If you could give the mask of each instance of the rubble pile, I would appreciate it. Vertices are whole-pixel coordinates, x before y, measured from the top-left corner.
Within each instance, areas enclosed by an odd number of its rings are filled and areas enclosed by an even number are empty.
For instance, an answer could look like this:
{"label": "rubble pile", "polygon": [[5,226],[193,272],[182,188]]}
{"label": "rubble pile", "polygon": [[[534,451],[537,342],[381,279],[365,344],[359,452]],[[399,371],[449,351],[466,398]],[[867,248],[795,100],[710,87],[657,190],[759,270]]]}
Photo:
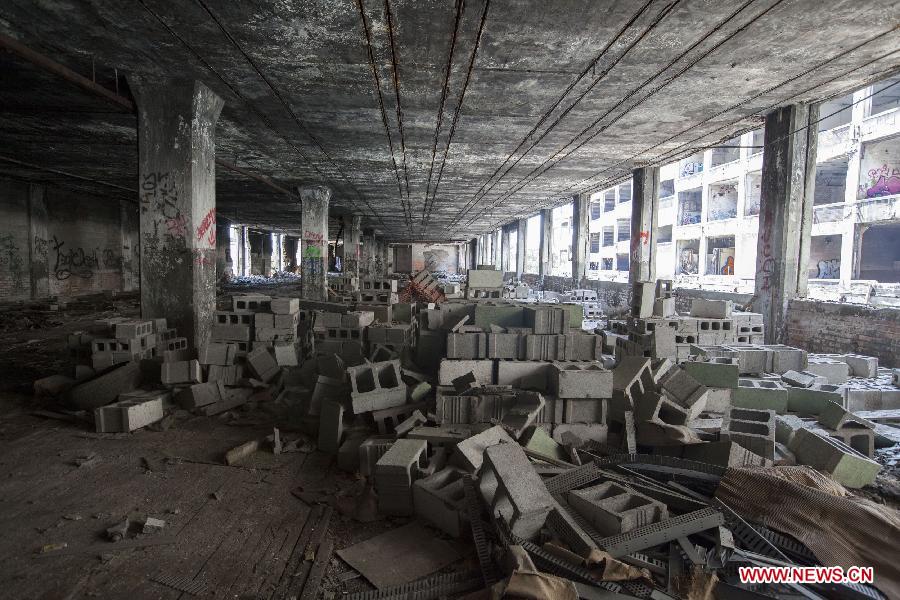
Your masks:
{"label": "rubble pile", "polygon": [[[874,565],[877,586],[885,595],[900,591],[900,578],[890,556],[897,556],[898,522],[889,509],[856,515],[865,502],[846,491],[872,485],[883,466],[874,459],[876,448],[900,442],[880,412],[900,408],[898,373],[879,368],[877,359],[856,355],[810,355],[803,349],[763,343],[762,315],[739,311],[728,301],[695,300],[689,315],[678,315],[670,283],[635,285],[632,316],[586,332],[582,323],[597,319],[597,293],[580,289],[564,303],[504,300],[502,273],[479,268],[469,271],[465,299],[448,297],[464,292],[419,273],[398,291],[396,279],[328,278],[336,302],[317,302],[252,294],[234,295],[231,311],[217,311],[210,341],[194,356],[163,320],[103,322],[96,337],[77,337],[76,354],[91,344],[90,360],[100,375],[72,386],[67,396],[76,406],[93,409],[97,431],[131,431],[163,418],[171,403],[200,415],[215,415],[249,403],[270,405],[281,429],[304,432],[343,470],[363,477],[381,515],[422,520],[450,537],[473,540],[480,572],[437,575],[350,598],[451,596],[493,587],[495,593],[536,598],[601,598],[612,594],[640,598],[685,598],[742,596],[880,597],[876,588],[857,583],[809,584],[747,584],[739,579],[740,566]],[[227,455],[226,463],[238,462],[261,446],[253,441]],[[794,526],[808,513],[818,514],[823,525]],[[873,528],[862,534],[853,525],[862,518]]]}

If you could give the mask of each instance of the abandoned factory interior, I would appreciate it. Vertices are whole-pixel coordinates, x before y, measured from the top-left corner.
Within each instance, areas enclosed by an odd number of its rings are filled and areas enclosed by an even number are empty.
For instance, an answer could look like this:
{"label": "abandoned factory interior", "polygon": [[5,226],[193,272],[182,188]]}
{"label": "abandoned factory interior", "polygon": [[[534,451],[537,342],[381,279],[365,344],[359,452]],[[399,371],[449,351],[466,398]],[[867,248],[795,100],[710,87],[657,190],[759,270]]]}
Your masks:
{"label": "abandoned factory interior", "polygon": [[900,598],[900,2],[881,0],[1,0],[0,13],[0,598],[24,600],[887,600]]}

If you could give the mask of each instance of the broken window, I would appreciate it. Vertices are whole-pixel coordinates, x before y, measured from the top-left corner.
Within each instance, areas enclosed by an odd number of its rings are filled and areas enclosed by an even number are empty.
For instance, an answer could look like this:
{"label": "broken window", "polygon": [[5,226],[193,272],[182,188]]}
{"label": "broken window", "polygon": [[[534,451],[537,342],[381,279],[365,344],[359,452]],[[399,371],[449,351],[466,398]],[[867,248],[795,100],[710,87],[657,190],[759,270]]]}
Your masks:
{"label": "broken window", "polygon": [[707,262],[706,275],[735,275],[735,236],[731,236],[711,237],[707,239]]}
{"label": "broken window", "polygon": [[840,279],[840,270],[842,239],[842,235],[811,236],[810,252],[808,268],[808,279]]}
{"label": "broken window", "polygon": [[761,171],[755,171],[747,174],[745,178],[745,200],[744,215],[749,216],[758,215],[760,211],[761,189]]}
{"label": "broken window", "polygon": [[699,274],[699,255],[700,239],[694,239],[692,240],[679,240],[677,243],[677,259],[676,274],[695,275]]}
{"label": "broken window", "polygon": [[687,225],[699,223],[701,220],[702,192],[702,188],[695,188],[678,192],[678,225]]}
{"label": "broken window", "polygon": [[737,180],[733,180],[709,185],[709,190],[707,214],[707,220],[711,221],[728,219],[737,217],[737,203],[738,199],[737,184]]}

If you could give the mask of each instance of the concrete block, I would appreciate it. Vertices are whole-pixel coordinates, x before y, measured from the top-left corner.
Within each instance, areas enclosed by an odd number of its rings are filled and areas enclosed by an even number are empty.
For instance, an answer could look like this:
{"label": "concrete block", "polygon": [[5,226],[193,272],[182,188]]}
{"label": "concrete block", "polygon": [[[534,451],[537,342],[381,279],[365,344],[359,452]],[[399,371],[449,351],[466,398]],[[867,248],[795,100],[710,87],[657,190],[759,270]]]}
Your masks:
{"label": "concrete block", "polygon": [[570,445],[577,448],[583,446],[586,442],[595,441],[603,444],[607,443],[609,430],[608,425],[597,423],[566,423],[564,424],[558,424],[553,427],[553,432],[552,437],[558,444]]}
{"label": "concrete block", "polygon": [[418,411],[426,410],[428,405],[424,402],[412,404],[405,404],[374,411],[371,414],[379,433],[382,434],[393,433],[397,438],[396,428],[402,423]]}
{"label": "concrete block", "polygon": [[736,359],[725,357],[714,357],[705,361],[699,360],[687,361],[682,364],[683,369],[699,383],[707,387],[726,388],[738,388],[739,368]]}
{"label": "concrete block", "polygon": [[789,446],[799,462],[831,476],[836,481],[847,488],[858,489],[872,484],[881,468],[880,464],[866,457],[837,439],[805,429],[799,429],[794,435]]}
{"label": "concrete block", "polygon": [[451,449],[463,441],[473,436],[477,430],[476,427],[456,424],[454,425],[433,427],[429,426],[422,426],[416,427],[409,432],[406,437],[410,439],[418,439],[427,441],[429,445],[434,447]]}
{"label": "concrete block", "polygon": [[816,384],[823,384],[828,382],[824,378],[809,372],[801,372],[790,370],[780,375],[783,382],[791,386],[803,388],[809,388]]}
{"label": "concrete block", "polygon": [[550,360],[589,361],[601,360],[603,353],[603,338],[601,335],[589,333],[569,333],[564,336],[565,344],[565,352],[564,356],[559,356],[559,352],[555,358],[546,358]]}
{"label": "concrete block", "polygon": [[271,297],[266,295],[258,294],[243,294],[241,295],[236,295],[232,297],[233,304],[232,309],[235,312],[253,313],[260,312],[267,312],[271,311]]}
{"label": "concrete block", "polygon": [[567,497],[570,506],[595,527],[603,536],[610,536],[630,531],[639,527],[660,522],[669,517],[666,505],[616,482],[606,482],[601,484],[568,492]]}
{"label": "concrete block", "polygon": [[375,485],[378,496],[378,504],[379,512],[393,516],[411,516],[414,512],[412,485],[421,475],[422,470],[427,466],[427,441],[411,439],[399,439],[388,449],[375,465]]}
{"label": "concrete block", "polygon": [[560,398],[611,398],[613,387],[613,371],[604,369],[599,361],[585,362],[557,362],[549,365],[549,374],[550,392]]}
{"label": "concrete block", "polygon": [[400,376],[400,364],[398,360],[376,363],[370,363],[347,368],[351,386],[350,393],[354,414],[400,406],[406,402],[407,390]]}
{"label": "concrete block", "polygon": [[710,387],[707,394],[706,411],[714,413],[723,413],[732,407],[732,398],[734,389],[730,388],[720,388]]}
{"label": "concrete block", "polygon": [[346,313],[341,316],[341,327],[353,329],[357,329],[369,326],[374,322],[375,318],[373,312],[354,311]]}
{"label": "concrete block", "polygon": [[463,479],[464,472],[453,467],[446,467],[429,476],[415,481],[413,488],[413,500],[416,515],[453,537],[462,537],[468,530],[465,508],[465,499]]}
{"label": "concrete block", "polygon": [[[97,433],[120,432],[130,432],[161,420],[164,416],[163,403],[164,392],[148,392],[141,396],[132,396],[109,405],[94,409],[94,417]],[[147,322],[152,328],[152,322]]]}
{"label": "concrete block", "polygon": [[828,383],[834,385],[839,385],[847,382],[850,375],[850,367],[846,362],[832,358],[814,355],[808,356],[808,365],[805,371],[818,376],[825,377]]}
{"label": "concrete block", "polygon": [[652,316],[656,297],[655,292],[655,283],[651,282],[635,282],[631,284],[632,286],[632,297],[631,306],[632,316],[640,318],[648,318]]}
{"label": "concrete block", "polygon": [[266,347],[255,347],[246,355],[246,362],[253,374],[262,381],[267,382],[271,382],[280,371],[280,368],[273,355]]}
{"label": "concrete block", "polygon": [[114,337],[121,340],[129,340],[142,337],[153,333],[154,323],[152,320],[124,320],[114,324]]}
{"label": "concrete block", "polygon": [[474,373],[478,381],[484,384],[491,384],[495,383],[494,370],[494,360],[458,360],[442,359],[439,366],[438,379],[438,385],[451,385],[453,379],[470,371]]}
{"label": "concrete block", "polygon": [[666,318],[665,317],[677,316],[676,315],[675,297],[669,298],[655,298],[654,303],[653,316]]}
{"label": "concrete block", "polygon": [[536,392],[528,392],[524,391],[517,393],[515,401],[511,407],[505,411],[500,423],[514,438],[518,439],[527,427],[534,423],[539,413],[545,406],[545,401],[542,395]]}
{"label": "concrete block", "polygon": [[697,418],[705,408],[708,389],[698,381],[685,370],[680,368],[673,368],[660,381],[660,388],[664,396],[687,411],[690,418]]}
{"label": "concrete block", "polygon": [[448,332],[446,339],[446,357],[449,359],[460,359],[464,360],[473,359],[482,359],[487,357],[487,334],[483,333],[460,333]]}
{"label": "concrete block", "polygon": [[843,361],[847,363],[850,368],[850,374],[855,377],[870,378],[876,377],[879,364],[879,358],[855,354],[844,354],[842,357]]}
{"label": "concrete block", "polygon": [[214,324],[211,329],[210,340],[214,342],[243,341],[248,342],[252,340],[253,334],[253,329],[251,325],[235,324]]}
{"label": "concrete block", "polygon": [[727,441],[733,441],[754,453],[770,461],[774,460],[775,428],[775,410],[758,410],[743,408],[732,408],[724,415],[720,439]]}
{"label": "concrete block", "polygon": [[192,384],[202,382],[202,373],[199,361],[194,360],[189,361],[167,362],[162,364],[161,373],[161,381],[164,385],[185,384]]}
{"label": "concrete block", "polygon": [[727,467],[747,467],[766,466],[767,462],[764,458],[754,453],[733,441],[725,440],[722,441],[685,445],[681,454],[684,459]]}
{"label": "concrete block", "polygon": [[231,365],[227,366],[211,365],[208,367],[207,378],[207,382],[220,382],[228,386],[236,385],[239,380],[243,377],[243,365]]}
{"label": "concrete block", "polygon": [[176,396],[176,401],[184,410],[193,410],[200,407],[218,402],[222,400],[220,389],[223,383],[216,381],[211,381],[204,383],[200,383],[192,385],[181,390]]}
{"label": "concrete block", "polygon": [[534,334],[563,334],[568,333],[570,312],[569,309],[562,307],[540,306],[533,307],[525,306],[523,316],[523,322],[525,327],[531,328]]}
{"label": "concrete block", "polygon": [[484,452],[484,461],[478,485],[480,494],[492,513],[496,513],[507,522],[513,534],[529,540],[535,540],[538,535],[555,503],[521,447],[513,442],[490,446]]}
{"label": "concrete block", "polygon": [[809,388],[787,387],[788,397],[787,410],[801,415],[818,415],[828,404],[835,404],[839,406],[843,404],[844,395],[836,390],[836,386],[820,385]]}
{"label": "concrete block", "polygon": [[540,426],[531,426],[523,434],[520,439],[520,443],[527,449],[538,453],[545,456],[559,460],[567,461],[569,458],[561,445],[557,442]]}
{"label": "concrete block", "polygon": [[226,366],[234,364],[237,354],[237,344],[221,342],[209,342],[201,347],[199,354],[199,363],[205,365],[213,365]]}
{"label": "concrete block", "polygon": [[781,344],[775,344],[773,345],[761,345],[759,347],[772,352],[772,365],[771,372],[781,374],[789,370],[802,371],[807,370],[807,351]]}
{"label": "concrete block", "polygon": [[550,421],[555,423],[559,422],[564,423],[594,423],[605,424],[607,416],[606,414],[609,400],[605,399],[577,398],[568,398],[559,400],[563,406],[563,417],[561,421]]}
{"label": "concrete block", "polygon": [[740,378],[738,387],[732,393],[732,407],[759,410],[772,410],[780,414],[786,413],[788,404],[788,391],[780,382],[757,379],[750,379]]}
{"label": "concrete block", "polygon": [[451,462],[468,472],[474,473],[481,469],[484,451],[489,447],[499,444],[516,444],[514,439],[508,434],[504,428],[498,425],[472,436],[457,444]]}
{"label": "concrete block", "polygon": [[257,313],[253,315],[253,322],[254,328],[258,329],[263,328],[268,328],[270,329],[275,327],[274,323],[274,319],[275,315],[271,313]]}
{"label": "concrete block", "polygon": [[270,308],[273,313],[281,315],[289,315],[298,313],[300,309],[299,302],[299,298],[293,298],[277,297],[270,300]]}
{"label": "concrete block", "polygon": [[467,273],[467,286],[473,288],[498,288],[503,286],[503,272],[495,270],[471,269]]}
{"label": "concrete block", "polygon": [[345,409],[343,405],[339,402],[331,400],[327,400],[321,403],[321,411],[319,420],[318,447],[319,450],[328,454],[336,454],[342,443],[343,433],[343,420]]}
{"label": "concrete block", "polygon": [[707,299],[692,299],[690,316],[705,319],[732,319],[733,301],[729,300],[708,300]]}
{"label": "concrete block", "polygon": [[299,366],[299,363],[297,353],[297,349],[294,343],[287,343],[277,342],[273,348],[275,361],[279,367]]}
{"label": "concrete block", "polygon": [[382,456],[389,450],[396,440],[393,435],[380,435],[367,438],[359,445],[359,470],[361,475],[368,477],[374,476],[375,470],[375,466]]}

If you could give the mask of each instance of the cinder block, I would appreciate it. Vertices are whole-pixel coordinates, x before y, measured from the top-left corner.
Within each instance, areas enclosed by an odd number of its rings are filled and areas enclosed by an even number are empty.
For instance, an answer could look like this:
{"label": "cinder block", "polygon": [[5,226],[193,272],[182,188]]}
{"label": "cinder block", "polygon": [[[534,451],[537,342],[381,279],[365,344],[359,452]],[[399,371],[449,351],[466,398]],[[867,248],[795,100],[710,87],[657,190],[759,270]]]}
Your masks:
{"label": "cinder block", "polygon": [[842,358],[850,367],[851,375],[855,377],[872,378],[876,377],[879,363],[878,358],[855,354],[844,354]]}
{"label": "cinder block", "polygon": [[808,372],[800,372],[791,370],[782,374],[781,379],[787,384],[791,386],[803,388],[809,388],[816,384],[824,384],[828,382],[824,378]]}
{"label": "cinder block", "polygon": [[138,395],[132,394],[127,398],[106,406],[95,409],[94,414],[95,425],[98,433],[115,432],[130,432],[163,419],[164,414],[163,409],[164,392],[154,391]]}
{"label": "cinder block", "polygon": [[569,309],[563,307],[537,306],[536,307],[526,306],[524,309],[524,326],[530,328],[534,334],[563,334],[568,333],[570,312]]}
{"label": "cinder block", "polygon": [[605,399],[577,398],[568,398],[558,400],[563,404],[564,408],[562,423],[593,423],[606,424],[606,413],[609,400]]}
{"label": "cinder block", "polygon": [[606,482],[598,485],[568,492],[567,496],[569,504],[601,533],[606,537],[630,531],[639,527],[656,523],[668,518],[668,511],[666,505],[615,482]]}
{"label": "cinder block", "polygon": [[458,360],[442,359],[439,366],[438,381],[439,385],[451,385],[453,379],[471,371],[474,373],[478,381],[483,384],[491,384],[495,383],[494,370],[494,360]]}
{"label": "cinder block", "polygon": [[241,324],[214,324],[211,329],[210,340],[214,342],[242,341],[247,342],[252,341],[252,326]]}
{"label": "cinder block", "polygon": [[374,476],[375,470],[375,466],[380,459],[391,447],[396,439],[393,435],[376,435],[366,439],[359,445],[359,470],[361,475],[368,477]]}
{"label": "cinder block", "polygon": [[374,312],[353,311],[342,315],[341,322],[341,327],[357,329],[358,328],[366,327],[374,322]]}
{"label": "cinder block", "polygon": [[276,314],[293,314],[298,313],[300,309],[299,302],[299,298],[288,298],[282,297],[280,298],[271,298],[270,305],[271,311]]}
{"label": "cinder block", "polygon": [[446,339],[446,357],[449,359],[482,359],[487,357],[487,334],[483,333],[460,333],[448,332]]}
{"label": "cinder block", "polygon": [[500,518],[505,519],[513,534],[529,540],[536,539],[555,503],[520,446],[514,443],[507,443],[490,446],[484,452],[484,461],[478,486],[480,494],[492,512],[499,513]]}
{"label": "cinder block", "polygon": [[832,358],[814,355],[808,356],[807,372],[826,378],[828,384],[839,385],[847,382],[850,375],[850,367],[846,362]]}
{"label": "cinder block", "polygon": [[115,334],[115,338],[122,340],[129,340],[142,337],[153,333],[154,322],[150,320],[126,320],[115,323],[114,328]]}
{"label": "cinder block", "polygon": [[299,365],[297,354],[297,349],[294,343],[287,343],[277,342],[273,348],[275,360],[278,366],[286,367]]}
{"label": "cinder block", "polygon": [[243,294],[241,295],[236,295],[232,297],[233,305],[232,310],[235,312],[254,313],[271,311],[271,297],[266,295],[258,294]]}
{"label": "cinder block", "polygon": [[199,357],[199,362],[204,365],[213,365],[226,366],[234,364],[237,353],[237,348],[236,344],[217,342],[209,342],[200,348]]}
{"label": "cinder block", "polygon": [[413,488],[413,497],[415,512],[418,516],[440,529],[452,537],[461,537],[468,529],[465,514],[465,499],[463,479],[464,472],[453,467],[446,467],[429,476],[415,481]]}
{"label": "cinder block", "polygon": [[481,469],[484,451],[491,446],[504,443],[517,445],[515,441],[502,427],[498,425],[472,436],[457,444],[451,461],[459,467],[470,473],[474,473]]}
{"label": "cinder block", "polygon": [[836,386],[824,385],[819,385],[809,388],[788,387],[787,410],[802,415],[818,415],[824,407],[832,403],[841,406],[843,403],[843,394],[837,391]]}
{"label": "cinder block", "polygon": [[775,412],[771,410],[756,410],[744,408],[732,408],[724,415],[720,439],[727,441],[733,441],[754,453],[770,461],[774,460],[775,430]]}
{"label": "cinder block", "polygon": [[660,388],[665,396],[679,406],[683,407],[687,411],[690,418],[696,418],[705,409],[708,390],[684,369],[674,367],[660,381]]}
{"label": "cinder block", "polygon": [[411,516],[414,512],[412,485],[421,475],[422,471],[427,465],[427,441],[411,439],[398,439],[384,454],[375,465],[375,484],[378,495],[378,506],[381,513],[394,516]]}
{"label": "cinder block", "polygon": [[202,373],[199,361],[194,360],[189,361],[167,362],[163,363],[161,370],[161,381],[164,385],[185,384],[193,384],[202,382]]}
{"label": "cinder block", "polygon": [[732,393],[732,405],[737,408],[742,408],[758,410],[772,410],[780,414],[786,413],[788,404],[788,391],[780,382],[765,380],[740,378],[738,387]]}
{"label": "cinder block", "polygon": [[341,445],[343,436],[343,426],[344,406],[339,402],[330,400],[322,401],[319,422],[318,445],[318,449],[328,454],[336,454]]}
{"label": "cinder block", "polygon": [[514,438],[518,439],[527,427],[534,423],[539,413],[545,406],[545,400],[539,393],[522,391],[517,394],[515,401],[511,407],[507,410],[500,421],[501,425],[509,431]]}
{"label": "cinder block", "polygon": [[682,366],[686,372],[701,384],[708,387],[727,388],[738,388],[739,368],[737,360],[726,357],[713,357],[706,361],[698,360],[684,362]]}
{"label": "cinder block", "polygon": [[768,461],[740,445],[729,440],[686,445],[681,453],[684,459],[727,467],[747,467],[766,466]]}
{"label": "cinder block", "polygon": [[200,407],[218,402],[222,400],[220,390],[221,382],[213,381],[195,384],[181,390],[176,396],[176,400],[180,406],[186,410],[193,410]]}
{"label": "cinder block", "polygon": [[255,347],[246,355],[246,361],[251,370],[261,381],[268,382],[272,381],[280,371],[279,366],[269,349],[264,347]]}
{"label": "cinder block", "polygon": [[586,442],[594,441],[604,444],[607,442],[609,429],[607,425],[598,423],[564,423],[553,426],[553,440],[560,444],[569,445],[577,448],[583,446]]}
{"label": "cinder block", "polygon": [[503,272],[495,270],[471,269],[467,273],[467,286],[473,288],[499,288],[503,286]]}
{"label": "cinder block", "polygon": [[805,429],[800,429],[795,432],[788,448],[795,454],[798,461],[829,475],[836,481],[845,487],[856,489],[872,484],[881,468],[880,464],[866,457],[839,440]]}
{"label": "cinder block", "polygon": [[400,365],[398,360],[376,363],[371,363],[347,368],[351,386],[351,397],[354,414],[389,408],[402,405],[406,402],[407,390],[400,376]]}
{"label": "cinder block", "polygon": [[[613,389],[613,372],[603,368],[599,361],[585,362],[552,363],[549,367],[551,393],[560,398],[611,398]],[[502,364],[498,365],[502,369]]]}
{"label": "cinder block", "polygon": [[707,299],[692,299],[690,316],[703,319],[732,319],[733,301],[729,300],[708,300]]}

